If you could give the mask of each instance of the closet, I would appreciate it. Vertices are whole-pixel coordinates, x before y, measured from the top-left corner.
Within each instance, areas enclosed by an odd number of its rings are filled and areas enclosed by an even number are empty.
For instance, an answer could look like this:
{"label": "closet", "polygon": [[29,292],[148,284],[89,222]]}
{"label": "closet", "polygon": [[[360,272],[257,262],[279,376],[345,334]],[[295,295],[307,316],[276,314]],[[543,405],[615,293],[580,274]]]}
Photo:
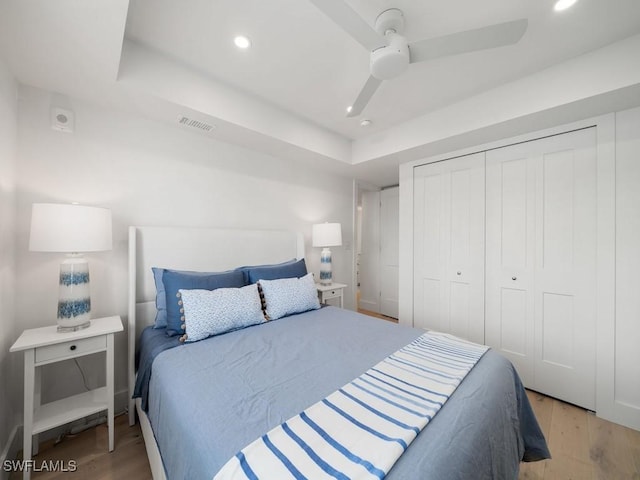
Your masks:
{"label": "closet", "polygon": [[512,361],[528,388],[595,410],[595,353],[597,269],[597,221],[596,128],[579,130],[414,167],[412,191],[413,205],[413,326],[447,332],[493,347]]}

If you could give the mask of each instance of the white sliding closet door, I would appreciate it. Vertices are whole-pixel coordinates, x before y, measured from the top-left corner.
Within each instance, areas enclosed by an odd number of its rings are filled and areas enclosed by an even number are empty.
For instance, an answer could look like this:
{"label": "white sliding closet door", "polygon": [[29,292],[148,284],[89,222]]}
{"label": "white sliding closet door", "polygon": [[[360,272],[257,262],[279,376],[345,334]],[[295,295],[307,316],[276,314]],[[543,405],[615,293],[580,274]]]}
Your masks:
{"label": "white sliding closet door", "polygon": [[597,234],[596,132],[591,128],[489,151],[486,157],[487,214],[486,277],[486,342],[513,361],[528,387],[590,409],[595,409],[595,365]]}
{"label": "white sliding closet door", "polygon": [[484,152],[481,153],[416,167],[414,173],[414,326],[446,332],[480,343],[484,343],[484,221],[485,185]]}

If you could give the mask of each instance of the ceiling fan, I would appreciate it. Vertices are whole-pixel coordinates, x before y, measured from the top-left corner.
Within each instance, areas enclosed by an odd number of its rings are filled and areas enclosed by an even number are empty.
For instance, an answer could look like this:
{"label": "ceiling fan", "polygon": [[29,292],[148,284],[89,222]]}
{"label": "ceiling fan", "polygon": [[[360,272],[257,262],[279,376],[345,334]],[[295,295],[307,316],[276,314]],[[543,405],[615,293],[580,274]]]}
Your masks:
{"label": "ceiling fan", "polygon": [[370,51],[370,75],[355,101],[347,110],[347,117],[353,117],[360,114],[382,82],[396,77],[405,71],[410,64],[452,55],[515,44],[523,37],[528,25],[528,19],[521,19],[409,43],[403,35],[404,25],[404,15],[400,9],[391,8],[379,13],[373,28],[343,0],[310,0],[313,4],[346,32]]}

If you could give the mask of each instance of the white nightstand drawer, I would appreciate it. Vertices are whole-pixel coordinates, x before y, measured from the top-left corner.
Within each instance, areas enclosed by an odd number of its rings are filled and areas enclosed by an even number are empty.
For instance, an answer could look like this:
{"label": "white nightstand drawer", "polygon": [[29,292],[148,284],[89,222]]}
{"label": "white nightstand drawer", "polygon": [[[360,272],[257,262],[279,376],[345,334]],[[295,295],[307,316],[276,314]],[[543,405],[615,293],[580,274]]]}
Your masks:
{"label": "white nightstand drawer", "polygon": [[106,335],[70,341],[58,344],[50,345],[36,348],[35,353],[35,363],[41,363],[59,359],[75,357],[89,353],[106,349]]}
{"label": "white nightstand drawer", "polygon": [[342,291],[341,289],[337,289],[335,290],[330,290],[323,292],[323,295],[322,295],[324,299],[329,299],[338,297],[342,296]]}

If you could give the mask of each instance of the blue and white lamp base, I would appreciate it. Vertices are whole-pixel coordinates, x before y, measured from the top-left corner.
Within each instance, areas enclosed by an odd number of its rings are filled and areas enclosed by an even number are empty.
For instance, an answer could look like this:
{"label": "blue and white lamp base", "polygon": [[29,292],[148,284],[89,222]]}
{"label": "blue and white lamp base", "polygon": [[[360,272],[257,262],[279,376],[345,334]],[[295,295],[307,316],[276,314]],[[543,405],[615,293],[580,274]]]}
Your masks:
{"label": "blue and white lamp base", "polygon": [[58,304],[57,321],[58,325],[57,330],[60,332],[66,332],[79,330],[90,326],[90,315],[91,307],[90,292],[89,269],[87,260],[81,255],[75,254],[71,254],[60,264],[59,295]]}
{"label": "blue and white lamp base", "polygon": [[332,285],[332,274],[331,253],[330,249],[325,247],[321,251],[320,274],[320,285]]}

